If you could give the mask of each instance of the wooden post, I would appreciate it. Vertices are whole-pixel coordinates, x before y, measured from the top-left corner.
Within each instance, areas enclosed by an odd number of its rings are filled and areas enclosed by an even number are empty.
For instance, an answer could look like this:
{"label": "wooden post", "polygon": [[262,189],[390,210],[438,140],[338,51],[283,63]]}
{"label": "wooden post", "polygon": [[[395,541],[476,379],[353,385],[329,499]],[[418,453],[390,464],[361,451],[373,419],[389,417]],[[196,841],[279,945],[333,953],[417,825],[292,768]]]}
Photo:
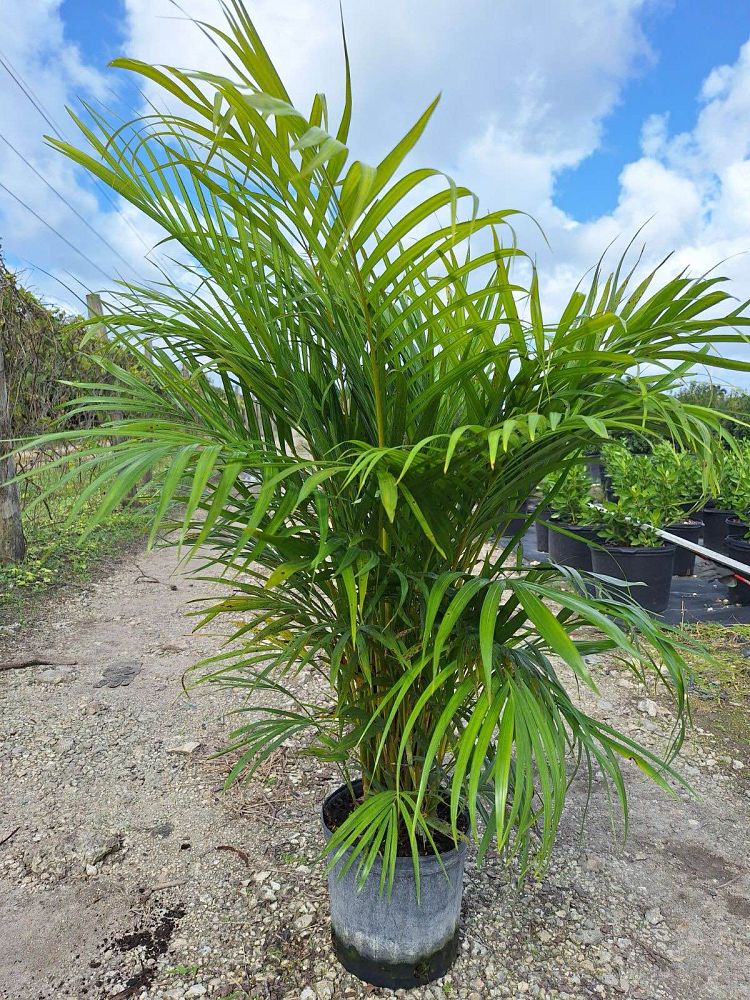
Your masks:
{"label": "wooden post", "polygon": [[0,563],[19,562],[26,556],[26,544],[23,530],[20,499],[17,483],[11,482],[15,474],[15,464],[12,454],[7,454],[13,442],[2,335],[7,318],[0,315]]}

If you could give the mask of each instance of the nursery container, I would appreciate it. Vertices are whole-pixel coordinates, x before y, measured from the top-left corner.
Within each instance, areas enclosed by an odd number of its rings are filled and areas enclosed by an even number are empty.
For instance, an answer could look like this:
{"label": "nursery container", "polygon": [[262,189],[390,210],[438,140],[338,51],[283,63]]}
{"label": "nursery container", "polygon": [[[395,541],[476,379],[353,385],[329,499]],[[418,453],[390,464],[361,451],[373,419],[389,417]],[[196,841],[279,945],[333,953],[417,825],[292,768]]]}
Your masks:
{"label": "nursery container", "polygon": [[587,460],[586,465],[588,474],[594,484],[602,484],[603,480],[603,466],[600,456],[592,456]]}
{"label": "nursery container", "polygon": [[746,521],[740,519],[734,516],[729,516],[726,521],[726,534],[725,538],[724,551],[728,553],[728,538],[743,538],[750,529],[750,524]]}
{"label": "nursery container", "polygon": [[[750,566],[750,541],[741,537],[730,536],[726,540],[726,546],[727,554],[739,562]],[[742,605],[750,605],[750,585],[742,579],[736,578],[736,586],[729,588],[729,597],[732,602]],[[750,581],[750,572],[746,578]]]}
{"label": "nursery container", "polygon": [[[692,519],[683,521],[673,525],[669,525],[666,530],[672,534],[691,542],[698,543],[703,534],[704,526],[702,521]],[[686,549],[676,546],[673,569],[673,575],[682,577],[694,575],[696,554]]]}
{"label": "nursery container", "polygon": [[535,515],[536,547],[539,552],[548,552],[549,548],[549,526],[548,521],[551,511],[547,508],[542,509],[536,508]]}
{"label": "nursery container", "polygon": [[705,507],[700,516],[704,524],[703,543],[705,547],[718,552],[722,551],[727,531],[726,520],[734,513],[730,510]]}
{"label": "nursery container", "polygon": [[641,584],[629,590],[630,597],[644,609],[657,613],[663,612],[668,606],[671,588],[675,550],[674,544],[657,547],[640,547],[608,546],[591,550],[593,571],[622,581],[626,584]]}
{"label": "nursery container", "polygon": [[508,516],[505,520],[500,522],[497,533],[499,537],[511,537],[523,529],[528,520],[529,509],[531,501],[528,498],[521,506],[520,510]]}
{"label": "nursery container", "polygon": [[[597,538],[597,528],[590,526],[577,526],[552,521],[549,525],[549,552],[551,560],[556,563],[576,569],[590,571],[592,567],[590,543]],[[558,527],[571,533],[575,538],[562,533],[555,528]]]}
{"label": "nursery container", "polygon": [[[465,841],[441,854],[439,860],[433,853],[419,858],[420,892],[418,901],[411,855],[397,858],[394,883],[389,897],[387,888],[380,894],[380,863],[378,858],[361,890],[357,886],[357,861],[341,877],[341,872],[349,856],[347,851],[328,875],[333,946],[337,958],[346,969],[363,980],[376,986],[409,989],[438,979],[448,972],[457,955],[464,868],[467,845]],[[333,834],[328,825],[332,810],[346,808],[351,802],[349,789],[344,785],[327,797],[322,808],[323,833],[327,842]],[[360,781],[354,783],[355,794],[362,794]]]}

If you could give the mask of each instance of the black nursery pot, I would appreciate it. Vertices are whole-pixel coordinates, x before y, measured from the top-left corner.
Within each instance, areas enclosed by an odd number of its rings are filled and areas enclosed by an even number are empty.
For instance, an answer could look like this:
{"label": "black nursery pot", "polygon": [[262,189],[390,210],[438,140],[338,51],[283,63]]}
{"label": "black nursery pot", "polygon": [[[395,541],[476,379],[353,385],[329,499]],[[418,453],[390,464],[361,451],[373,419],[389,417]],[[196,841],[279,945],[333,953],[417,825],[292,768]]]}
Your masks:
{"label": "black nursery pot", "polygon": [[608,546],[591,550],[593,571],[622,581],[626,584],[642,584],[642,586],[633,586],[628,592],[632,600],[648,611],[659,613],[665,611],[669,603],[675,551],[675,545],[667,545],[659,547],[632,547]]}
{"label": "black nursery pot", "polygon": [[731,538],[744,538],[750,527],[749,523],[734,516],[729,516],[726,521],[725,551],[728,552],[728,540]]}
{"label": "black nursery pot", "polygon": [[[333,947],[337,958],[346,969],[361,979],[376,986],[398,989],[410,989],[438,979],[446,974],[457,957],[464,867],[468,843],[464,840],[456,847],[442,851],[439,858],[433,854],[419,857],[420,891],[418,899],[411,855],[396,858],[395,877],[391,892],[380,892],[381,860],[377,858],[362,888],[357,885],[358,866],[355,861],[344,872],[352,850],[346,851],[328,875]],[[331,811],[349,804],[351,800],[347,786],[342,786],[324,800],[321,819],[326,843],[332,834],[329,822]],[[361,794],[361,781],[354,782],[354,794]]]}
{"label": "black nursery pot", "polygon": [[707,507],[702,512],[700,516],[704,524],[703,543],[705,547],[717,552],[722,551],[727,532],[726,520],[734,513],[730,510]]}
{"label": "black nursery pot", "polygon": [[535,510],[536,547],[539,552],[548,552],[549,548],[549,527],[548,520],[550,516],[550,510],[546,508]]}
{"label": "black nursery pot", "polygon": [[[667,531],[687,541],[698,543],[703,534],[704,526],[703,521],[693,520],[688,520],[667,527]],[[673,575],[681,577],[692,576],[694,572],[696,554],[676,545],[673,569]]]}
{"label": "black nursery pot", "polygon": [[522,505],[520,510],[512,515],[506,520],[501,522],[498,527],[497,532],[498,537],[512,537],[517,533],[522,530],[527,520],[529,501],[527,500]]}
{"label": "black nursery pot", "polygon": [[[727,555],[750,567],[750,541],[741,537],[727,537],[726,542]],[[745,606],[750,605],[750,585],[737,578],[735,586],[729,589],[729,597],[732,602]],[[750,579],[750,572],[746,578]]]}
{"label": "black nursery pot", "polygon": [[[570,525],[559,522],[550,522],[549,529],[549,552],[551,560],[557,564],[580,570],[588,571],[592,570],[592,550],[589,544],[597,539],[597,531],[596,527]],[[571,537],[556,530],[556,525],[575,536]]]}

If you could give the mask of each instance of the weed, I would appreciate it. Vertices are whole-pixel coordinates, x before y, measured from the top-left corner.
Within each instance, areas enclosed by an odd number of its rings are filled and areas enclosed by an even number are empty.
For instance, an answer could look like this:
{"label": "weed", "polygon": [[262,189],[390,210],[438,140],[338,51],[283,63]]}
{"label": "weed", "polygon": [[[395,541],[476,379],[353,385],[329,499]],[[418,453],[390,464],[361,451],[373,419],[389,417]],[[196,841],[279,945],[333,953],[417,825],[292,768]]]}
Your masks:
{"label": "weed", "polygon": [[166,970],[165,974],[170,976],[191,977],[195,976],[199,969],[198,964],[184,965],[186,964],[179,964]]}

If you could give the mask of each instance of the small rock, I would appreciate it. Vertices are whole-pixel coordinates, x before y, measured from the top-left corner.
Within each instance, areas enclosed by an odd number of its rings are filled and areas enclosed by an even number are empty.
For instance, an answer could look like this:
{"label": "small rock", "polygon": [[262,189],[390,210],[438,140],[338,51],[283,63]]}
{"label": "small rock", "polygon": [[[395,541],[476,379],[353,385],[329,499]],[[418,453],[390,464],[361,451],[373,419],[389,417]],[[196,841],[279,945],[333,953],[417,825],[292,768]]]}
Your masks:
{"label": "small rock", "polygon": [[732,766],[733,770],[738,771],[743,770],[745,766],[741,760],[736,759],[732,761]]}
{"label": "small rock", "polygon": [[655,926],[662,922],[663,916],[659,908],[653,908],[645,911],[645,919],[650,925]]}
{"label": "small rock", "polygon": [[188,989],[185,994],[186,997],[199,997],[204,995],[207,993],[207,989],[204,985],[200,984],[195,984]]}
{"label": "small rock", "polygon": [[647,715],[652,718],[656,717],[658,713],[658,706],[652,699],[644,699],[639,701],[637,706],[639,711]]}
{"label": "small rock", "polygon": [[590,945],[598,944],[602,941],[603,937],[602,931],[596,928],[591,929],[583,928],[574,936],[581,944]]}
{"label": "small rock", "polygon": [[170,747],[166,748],[166,753],[175,754],[189,755],[195,752],[201,745],[199,741],[188,741],[188,742]]}
{"label": "small rock", "polygon": [[300,931],[309,928],[314,921],[315,918],[313,914],[304,914],[296,919],[294,923],[295,928]]}
{"label": "small rock", "polygon": [[300,1000],[317,1000],[315,992],[309,987],[305,987],[300,994]]}

